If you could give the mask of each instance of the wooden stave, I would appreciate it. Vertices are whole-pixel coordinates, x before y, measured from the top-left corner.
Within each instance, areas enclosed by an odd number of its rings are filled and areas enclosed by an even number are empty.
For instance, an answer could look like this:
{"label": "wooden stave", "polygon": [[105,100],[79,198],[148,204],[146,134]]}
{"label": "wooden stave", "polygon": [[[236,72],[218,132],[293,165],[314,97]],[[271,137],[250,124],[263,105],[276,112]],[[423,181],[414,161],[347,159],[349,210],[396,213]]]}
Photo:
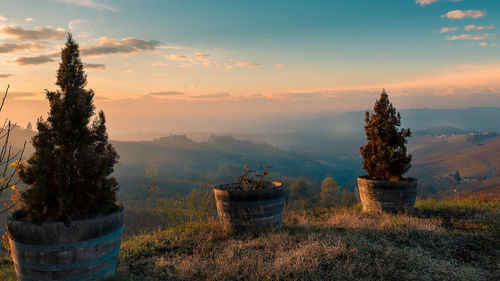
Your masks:
{"label": "wooden stave", "polygon": [[358,177],[358,187],[361,201],[363,205],[363,211],[368,212],[379,212],[383,211],[388,212],[406,212],[413,211],[416,198],[418,184],[416,179],[410,178],[405,178],[405,180],[396,182],[374,180],[370,180],[365,176],[363,177]]}
{"label": "wooden stave", "polygon": [[[275,183],[276,186],[269,191],[263,190],[226,190],[214,187],[214,192],[219,218],[224,225],[231,228],[239,230],[260,230],[280,227],[282,224],[282,218],[284,203],[284,195],[281,183]],[[245,194],[249,195],[250,201],[243,201]],[[263,196],[264,200],[259,200],[259,191]]]}
{"label": "wooden stave", "polygon": [[[121,241],[121,235],[123,228],[123,207],[120,203],[119,209],[111,214],[87,220],[75,221],[65,229],[58,224],[64,224],[58,222],[44,223],[49,225],[49,230],[43,229],[44,225],[33,225],[17,221],[10,217],[9,240],[13,254],[16,272],[19,280],[70,280],[74,281],[95,280],[111,276],[115,273]],[[90,227],[90,233],[86,234],[81,231],[77,231],[81,237],[92,237],[92,239],[70,242],[66,239],[60,239],[70,243],[54,244],[55,239],[46,239],[47,232],[51,230],[71,232],[75,230],[74,223],[79,226],[83,224],[98,224],[94,227]],[[25,243],[29,237],[21,232],[26,229],[33,231],[41,230],[42,234],[34,241],[44,241],[44,244],[32,245],[13,240],[11,236],[20,237]],[[96,236],[95,230],[104,229],[110,232],[110,227],[120,226],[116,229],[111,229],[111,232]],[[61,247],[65,250],[57,251]],[[68,257],[73,258],[68,261]]]}

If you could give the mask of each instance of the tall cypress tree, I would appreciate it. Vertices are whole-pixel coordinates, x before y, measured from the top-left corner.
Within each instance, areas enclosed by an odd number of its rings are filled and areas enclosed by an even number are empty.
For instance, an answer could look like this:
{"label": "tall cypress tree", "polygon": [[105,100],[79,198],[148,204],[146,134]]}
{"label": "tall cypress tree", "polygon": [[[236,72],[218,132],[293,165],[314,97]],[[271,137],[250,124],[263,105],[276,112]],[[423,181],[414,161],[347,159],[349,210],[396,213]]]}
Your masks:
{"label": "tall cypress tree", "polygon": [[46,95],[50,105],[50,111],[47,120],[39,119],[37,123],[38,132],[32,139],[35,151],[26,164],[20,166],[19,171],[20,179],[30,186],[22,194],[23,203],[22,212],[26,221],[38,223],[46,221],[63,221],[68,223],[75,219],[84,219],[99,214],[110,213],[113,209],[118,185],[115,179],[110,176],[117,161],[118,155],[112,145],[108,143],[104,113],[101,111],[91,124],[89,124],[94,114],[94,107],[93,103],[94,91],[85,89],[87,79],[79,54],[79,46],[68,33],[67,43],[61,52],[61,61],[57,74],[56,84],[61,89],[54,92],[47,91]]}
{"label": "tall cypress tree", "polygon": [[406,137],[411,137],[411,130],[402,128],[398,129],[401,124],[401,116],[396,111],[389,99],[387,94],[384,89],[381,94],[380,99],[376,101],[373,115],[366,111],[365,118],[366,125],[365,130],[367,140],[367,144],[359,149],[364,159],[362,163],[365,170],[370,178],[374,180],[401,180],[403,174],[407,172],[411,166],[411,155],[407,155],[406,143],[407,143]]}

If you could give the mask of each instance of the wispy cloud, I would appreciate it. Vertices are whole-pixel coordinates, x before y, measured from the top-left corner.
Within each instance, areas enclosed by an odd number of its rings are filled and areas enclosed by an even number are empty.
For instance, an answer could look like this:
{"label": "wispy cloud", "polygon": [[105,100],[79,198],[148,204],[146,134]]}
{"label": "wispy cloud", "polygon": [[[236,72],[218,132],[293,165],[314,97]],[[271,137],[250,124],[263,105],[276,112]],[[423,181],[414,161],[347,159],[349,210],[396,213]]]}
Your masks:
{"label": "wispy cloud", "polygon": [[106,65],[102,64],[94,63],[83,63],[85,69],[91,69],[102,70],[106,70]]}
{"label": "wispy cloud", "polygon": [[72,31],[74,31],[75,30],[77,25],[85,23],[87,21],[78,19],[76,20],[72,20],[68,22],[68,28]]}
{"label": "wispy cloud", "polygon": [[102,3],[102,1],[92,0],[52,0],[52,1],[65,3],[67,4],[85,7],[102,10],[106,10],[114,12],[116,12],[115,8],[107,4]]}
{"label": "wispy cloud", "polygon": [[55,29],[48,27],[37,27],[31,30],[22,28],[23,27],[12,25],[0,25],[0,34],[10,37],[21,39],[35,40],[46,39],[64,39],[66,36],[66,30],[59,28]]}
{"label": "wispy cloud", "polygon": [[[415,2],[421,6],[424,6],[436,3],[440,1],[441,0],[415,0]],[[464,0],[449,0],[447,1],[454,2],[461,2]]]}
{"label": "wispy cloud", "polygon": [[0,78],[9,78],[13,76],[13,74],[0,74]]}
{"label": "wispy cloud", "polygon": [[18,57],[8,62],[17,64],[22,66],[33,65],[37,65],[49,62],[53,62],[54,60],[53,55],[37,55],[39,56],[27,57]]}
{"label": "wispy cloud", "polygon": [[187,55],[173,54],[169,54],[171,55],[166,55],[165,58],[169,60],[176,61],[180,61],[188,59],[188,56]]}
{"label": "wispy cloud", "polygon": [[211,94],[199,95],[191,96],[192,98],[199,99],[218,99],[223,98],[230,97],[230,94],[226,93],[214,93],[216,94]]}
{"label": "wispy cloud", "polygon": [[0,43],[0,53],[10,53],[20,51],[33,50],[37,50],[46,49],[43,45],[32,43]]}
{"label": "wispy cloud", "polygon": [[486,16],[486,11],[482,10],[463,10],[465,11],[459,10],[454,10],[442,15],[442,18],[457,19],[470,18],[477,19],[475,18],[480,18]]}
{"label": "wispy cloud", "polygon": [[220,64],[219,62],[210,60],[209,58],[210,54],[201,52],[197,52],[191,55],[178,54],[174,54],[166,55],[165,58],[169,60],[175,61],[179,61],[180,62],[179,67],[187,67],[199,65],[203,65],[207,67],[214,66],[219,66]]}
{"label": "wispy cloud", "polygon": [[247,61],[236,61],[235,64],[236,66],[241,67],[255,67],[259,66],[259,64]]}
{"label": "wispy cloud", "polygon": [[483,46],[488,46],[488,43],[484,42],[482,42],[478,45]]}
{"label": "wispy cloud", "polygon": [[193,57],[200,59],[204,59],[208,57],[209,55],[210,54],[199,52],[196,53],[195,54],[194,52]]}
{"label": "wispy cloud", "polygon": [[33,18],[27,17],[26,19],[25,17],[25,22],[32,22],[35,20]]}
{"label": "wispy cloud", "polygon": [[9,19],[5,17],[6,16],[0,15],[0,21],[6,21]]}
{"label": "wispy cloud", "polygon": [[288,65],[284,64],[275,64],[274,67],[275,68],[279,69],[280,68],[284,68]]}
{"label": "wispy cloud", "polygon": [[469,25],[465,26],[465,30],[468,31],[476,30],[478,31],[486,29],[493,29],[494,27],[494,25],[482,26],[478,26],[471,24],[473,25]]}
{"label": "wispy cloud", "polygon": [[39,94],[41,93],[29,92],[12,92],[12,97],[16,100],[39,100],[41,95]]}
{"label": "wispy cloud", "polygon": [[104,37],[99,39],[101,40],[97,46],[83,46],[80,48],[82,56],[102,56],[114,54],[131,54],[143,51],[153,51],[160,46],[160,42],[153,40],[148,41],[140,39],[132,38],[126,38],[118,41],[108,38]]}
{"label": "wispy cloud", "polygon": [[415,2],[421,6],[429,5],[435,3],[439,1],[440,0],[416,0]]}
{"label": "wispy cloud", "polygon": [[483,34],[464,34],[457,36],[449,36],[445,38],[450,41],[461,40],[476,40],[495,39],[499,37],[499,35],[497,34],[490,34],[487,33]]}
{"label": "wispy cloud", "polygon": [[290,93],[286,93],[279,95],[279,97],[286,98],[302,99],[305,98],[316,98],[325,97],[324,93],[315,91],[311,91],[313,92],[302,92]]}
{"label": "wispy cloud", "polygon": [[439,32],[441,33],[452,32],[457,30],[459,28],[455,27],[442,27]]}
{"label": "wispy cloud", "polygon": [[176,96],[185,95],[185,93],[177,91],[161,91],[157,92],[153,92],[147,93],[147,96],[158,97],[169,97]]}

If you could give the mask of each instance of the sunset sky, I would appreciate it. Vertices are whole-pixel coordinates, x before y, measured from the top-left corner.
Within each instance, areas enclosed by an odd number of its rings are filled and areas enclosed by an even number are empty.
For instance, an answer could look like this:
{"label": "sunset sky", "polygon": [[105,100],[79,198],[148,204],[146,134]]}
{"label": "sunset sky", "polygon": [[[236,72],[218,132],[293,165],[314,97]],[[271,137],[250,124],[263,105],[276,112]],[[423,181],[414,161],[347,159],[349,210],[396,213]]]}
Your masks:
{"label": "sunset sky", "polygon": [[111,135],[132,132],[199,130],[223,130],[225,121],[251,120],[277,116],[291,116],[321,112],[340,112],[370,108],[384,87],[397,108],[462,108],[472,106],[500,106],[500,1],[484,0],[366,0],[308,1],[276,0],[272,1],[116,0],[18,0],[0,2],[0,85],[3,89],[10,83],[10,95],[2,115],[23,125],[47,114],[48,108],[43,89],[55,90],[55,72],[60,61],[59,52],[65,41],[66,33],[70,31],[79,44],[88,75],[88,86],[96,92],[96,108],[105,110]]}

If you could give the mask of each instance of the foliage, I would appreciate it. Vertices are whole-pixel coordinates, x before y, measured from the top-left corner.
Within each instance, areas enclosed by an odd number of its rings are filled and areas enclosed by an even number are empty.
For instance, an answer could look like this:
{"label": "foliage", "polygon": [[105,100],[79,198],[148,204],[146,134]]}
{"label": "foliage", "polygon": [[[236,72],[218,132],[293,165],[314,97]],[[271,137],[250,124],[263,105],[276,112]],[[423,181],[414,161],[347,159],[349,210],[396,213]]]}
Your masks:
{"label": "foliage", "polygon": [[85,89],[87,81],[79,55],[79,46],[68,33],[67,43],[60,53],[62,61],[58,70],[56,83],[61,89],[53,92],[47,90],[46,94],[50,104],[50,111],[47,120],[39,119],[37,123],[37,133],[32,140],[35,151],[26,164],[21,164],[18,170],[20,179],[29,186],[22,194],[23,203],[22,210],[26,221],[40,223],[46,221],[63,221],[67,223],[74,219],[84,219],[95,215],[111,212],[114,206],[117,181],[110,175],[117,160],[118,156],[112,145],[108,143],[104,112],[100,112],[91,125],[89,123],[95,108],[93,104],[94,91]]}
{"label": "foliage", "polygon": [[268,164],[261,174],[255,174],[258,172],[250,169],[248,165],[245,165],[241,172],[241,175],[237,177],[237,178],[240,183],[240,187],[245,190],[251,190],[267,188],[269,186],[265,183],[267,183],[264,179],[268,174],[268,170],[271,166],[271,164]]}
{"label": "foliage", "polygon": [[321,206],[329,206],[333,204],[339,198],[340,194],[340,187],[339,189],[338,184],[332,177],[328,177],[323,180],[321,184],[320,203]]}
{"label": "foliage", "polygon": [[[10,197],[11,197],[12,203],[4,203],[3,210],[0,206],[0,214],[1,214],[19,205],[19,190],[16,186],[18,182],[14,179],[15,174],[15,170],[21,162],[26,145],[24,141],[23,148],[16,152],[12,151],[12,147],[9,143],[11,132],[18,126],[6,120],[0,128],[0,141],[4,141],[0,145],[0,197],[3,191],[10,189],[14,190]],[[8,85],[1,102],[0,107],[0,113],[3,107],[8,94],[9,86]]]}
{"label": "foliage", "polygon": [[389,180],[393,181],[402,179],[402,175],[408,171],[411,166],[411,155],[407,155],[406,142],[406,138],[411,136],[411,130],[402,128],[398,129],[401,124],[401,116],[396,111],[389,99],[384,89],[381,94],[380,99],[375,102],[374,113],[370,115],[367,111],[365,117],[366,126],[364,127],[367,139],[367,144],[359,149],[364,159],[362,164],[370,179],[379,180]]}
{"label": "foliage", "polygon": [[215,202],[212,188],[207,188],[205,189],[192,189],[191,192],[184,196],[178,195],[176,199],[164,199],[158,201],[158,207],[153,208],[154,212],[161,217],[164,225],[167,226],[172,226],[183,225],[187,223],[202,222],[215,217]]}
{"label": "foliage", "polygon": [[319,188],[318,184],[314,182],[310,179],[306,177],[301,177],[296,180],[290,184],[289,193],[287,199],[287,201],[292,209],[303,209],[312,207],[317,205],[318,200],[320,195]]}

